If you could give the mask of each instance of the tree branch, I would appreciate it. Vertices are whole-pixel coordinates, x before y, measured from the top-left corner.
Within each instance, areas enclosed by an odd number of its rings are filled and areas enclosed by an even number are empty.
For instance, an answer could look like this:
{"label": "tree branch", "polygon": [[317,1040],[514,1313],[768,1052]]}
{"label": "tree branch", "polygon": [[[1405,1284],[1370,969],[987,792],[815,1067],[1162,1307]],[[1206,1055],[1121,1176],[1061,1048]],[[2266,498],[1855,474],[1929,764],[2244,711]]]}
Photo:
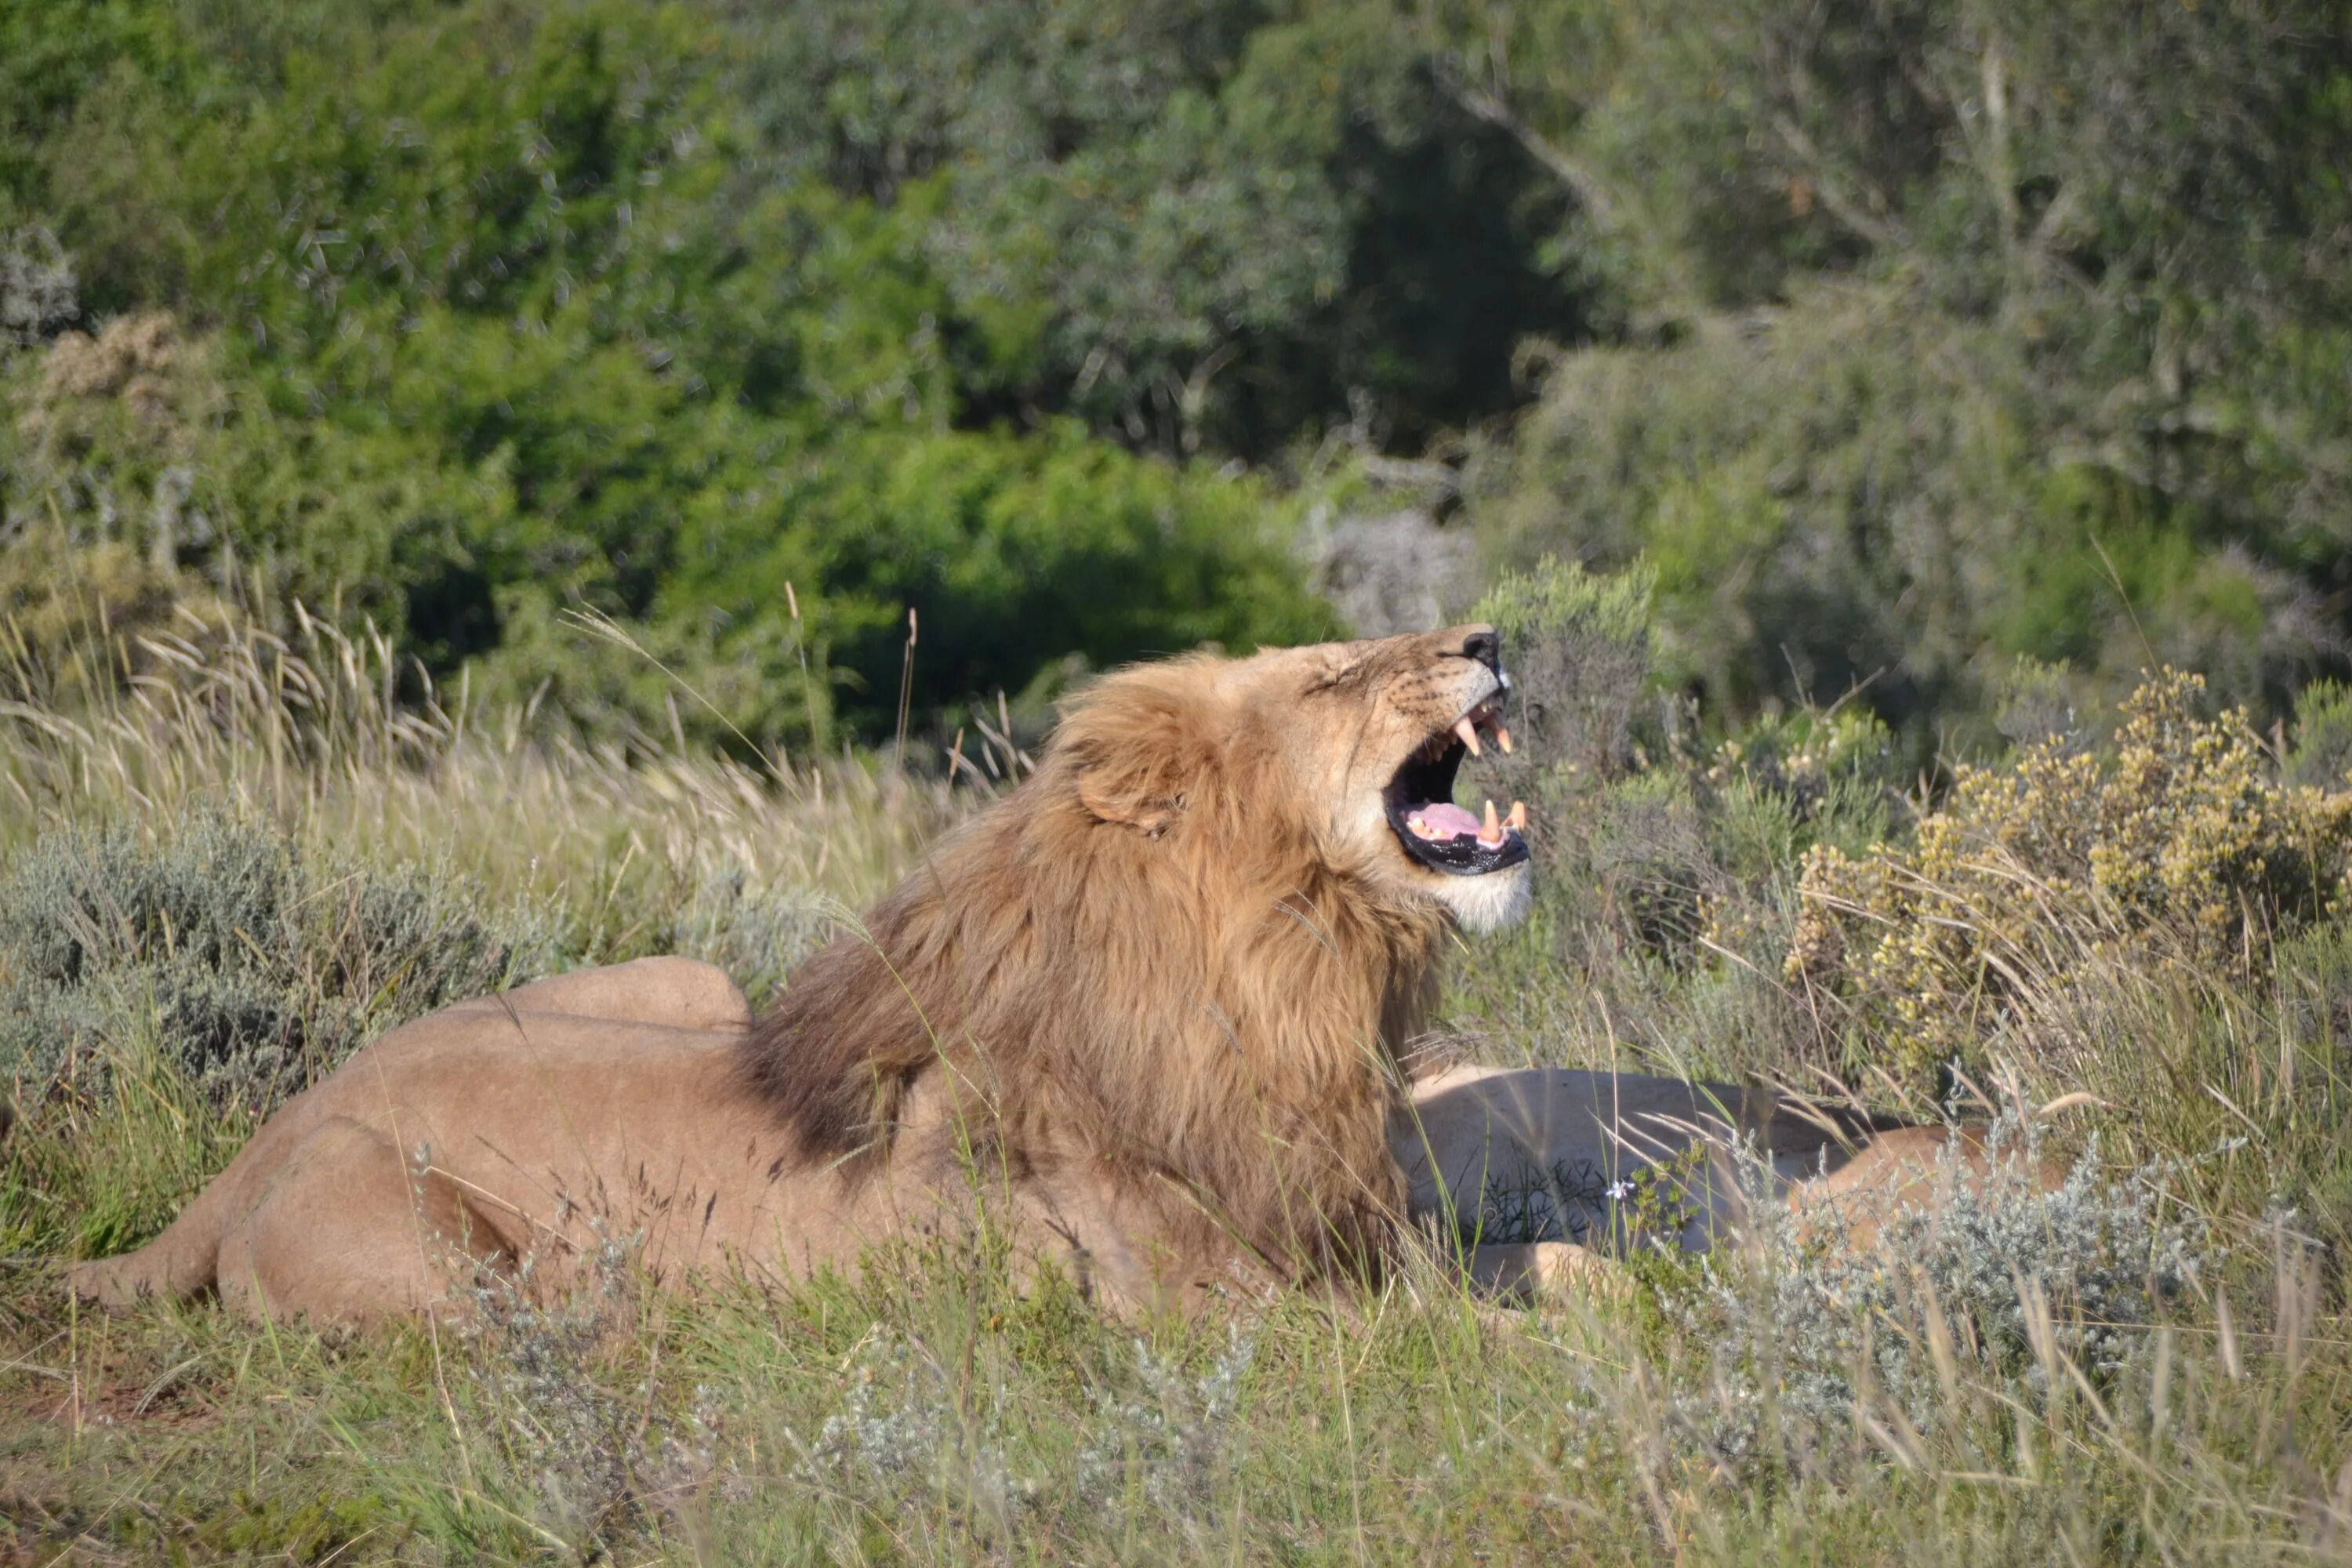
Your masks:
{"label": "tree branch", "polygon": [[1470,83],[1453,67],[1440,59],[1433,72],[1442,91],[1471,116],[1508,134],[1539,166],[1571,192],[1588,218],[1603,230],[1616,227],[1620,205],[1604,182],[1589,166],[1537,132],[1498,98]]}
{"label": "tree branch", "polygon": [[1897,250],[1906,249],[1911,242],[1906,231],[1898,220],[1874,213],[1848,195],[1835,175],[1829,172],[1828,162],[1803,129],[1785,113],[1774,113],[1770,126],[1790,153],[1801,163],[1822,206],[1853,233],[1878,247]]}

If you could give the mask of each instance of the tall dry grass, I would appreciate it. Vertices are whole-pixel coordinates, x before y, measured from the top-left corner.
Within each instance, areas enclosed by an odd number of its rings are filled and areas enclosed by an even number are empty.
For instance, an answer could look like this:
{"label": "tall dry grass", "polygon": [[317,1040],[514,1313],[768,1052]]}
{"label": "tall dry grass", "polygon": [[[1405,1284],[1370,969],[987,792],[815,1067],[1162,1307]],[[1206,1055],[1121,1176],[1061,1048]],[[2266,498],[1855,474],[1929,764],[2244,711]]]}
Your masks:
{"label": "tall dry grass", "polygon": [[[0,846],[12,847],[60,826],[122,822],[163,826],[200,806],[262,817],[314,848],[383,860],[457,865],[499,896],[547,901],[573,922],[576,956],[586,962],[629,952],[646,935],[646,904],[678,900],[716,878],[809,889],[857,905],[897,877],[926,839],[963,809],[936,768],[900,773],[857,754],[726,756],[691,751],[664,736],[583,745],[528,707],[481,712],[466,686],[444,692],[370,629],[350,634],[293,605],[284,637],[223,606],[208,617],[182,607],[170,623],[38,649],[6,617],[0,617]],[[980,735],[965,781],[1002,779],[1020,764],[1008,742]],[[81,694],[71,710],[41,700],[60,689]]]}

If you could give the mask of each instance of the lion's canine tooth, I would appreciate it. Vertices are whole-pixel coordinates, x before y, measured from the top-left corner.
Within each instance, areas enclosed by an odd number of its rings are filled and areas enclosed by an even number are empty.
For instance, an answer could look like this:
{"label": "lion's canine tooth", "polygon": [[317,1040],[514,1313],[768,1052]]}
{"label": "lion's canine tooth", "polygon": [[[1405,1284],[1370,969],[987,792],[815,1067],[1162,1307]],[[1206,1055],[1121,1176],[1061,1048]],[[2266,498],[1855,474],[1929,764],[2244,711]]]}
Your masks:
{"label": "lion's canine tooth", "polygon": [[1453,731],[1463,742],[1473,757],[1481,757],[1483,753],[1475,728],[1468,716],[1457,720]]}
{"label": "lion's canine tooth", "polygon": [[1485,801],[1483,827],[1477,837],[1480,843],[1490,847],[1499,845],[1503,840],[1503,830],[1499,822],[1495,804],[1490,797]]}
{"label": "lion's canine tooth", "polygon": [[1509,828],[1523,834],[1528,826],[1528,814],[1524,802],[1515,799],[1505,820]]}
{"label": "lion's canine tooth", "polygon": [[1507,754],[1512,753],[1514,748],[1512,739],[1507,727],[1497,721],[1492,726],[1494,735],[1502,752]]}

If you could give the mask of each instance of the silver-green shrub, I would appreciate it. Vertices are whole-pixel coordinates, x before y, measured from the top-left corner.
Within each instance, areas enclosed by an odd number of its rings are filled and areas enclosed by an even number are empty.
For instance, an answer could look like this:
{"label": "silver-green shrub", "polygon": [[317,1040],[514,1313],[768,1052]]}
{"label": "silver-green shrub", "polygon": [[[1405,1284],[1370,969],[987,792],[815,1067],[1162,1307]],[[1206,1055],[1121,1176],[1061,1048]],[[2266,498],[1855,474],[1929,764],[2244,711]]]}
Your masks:
{"label": "silver-green shrub", "polygon": [[759,880],[740,867],[724,867],[704,874],[668,921],[666,951],[704,960],[727,971],[756,1005],[775,990],[790,971],[856,916],[856,911],[803,885]]}
{"label": "silver-green shrub", "polygon": [[102,832],[55,830],[0,864],[0,1074],[27,1100],[68,1083],[88,1088],[103,1079],[112,1048],[143,1034],[218,1103],[264,1109],[336,1063],[373,1033],[447,1003],[495,990],[553,965],[558,956],[551,923],[522,908],[486,915],[478,888],[422,868],[333,866],[303,853],[280,831],[215,809],[164,824],[153,834],[123,825]]}
{"label": "silver-green shrub", "polygon": [[1002,1531],[1039,1503],[1046,1479],[1031,1469],[1010,1434],[1010,1389],[998,1378],[962,1391],[935,1354],[917,1338],[878,1329],[850,1360],[846,1392],[839,1410],[827,1416],[812,1440],[786,1434],[802,1457],[791,1474],[801,1484],[863,1500],[886,1510],[916,1500],[937,1506],[977,1526]]}
{"label": "silver-green shrub", "polygon": [[1089,1389],[1097,1423],[1077,1460],[1076,1478],[1079,1492],[1089,1499],[1113,1500],[1124,1490],[1135,1493],[1171,1521],[1194,1519],[1214,1505],[1220,1493],[1232,1485],[1245,1450],[1246,1431],[1238,1419],[1258,1344],[1237,1329],[1230,1329],[1226,1345],[1197,1376],[1189,1373],[1179,1358],[1160,1354],[1146,1341],[1136,1341],[1134,1385],[1121,1388],[1108,1380]]}
{"label": "silver-green shrub", "polygon": [[71,260],[50,230],[38,225],[0,233],[0,355],[10,349],[36,343],[79,315],[78,277]]}
{"label": "silver-green shrub", "polygon": [[1821,1209],[1798,1212],[1770,1199],[1769,1172],[1752,1167],[1751,1218],[1739,1245],[1700,1261],[1696,1289],[1674,1310],[1698,1342],[1717,1346],[1706,1393],[1684,1396],[1681,1411],[1689,1433],[1726,1463],[1820,1451],[1871,1412],[1892,1409],[1916,1432],[1933,1435],[1947,1414],[1965,1407],[1964,1385],[2035,1405],[2080,1378],[2095,1386],[2121,1370],[2164,1301],[2205,1275],[2221,1256],[2201,1222],[2168,1201],[2170,1170],[2151,1165],[2116,1180],[2104,1175],[2094,1150],[2053,1191],[2037,1191],[2034,1153],[2011,1117],[1993,1126],[1989,1173],[1966,1179],[1949,1145],[1934,1206],[1906,1203],[1883,1215],[1875,1242],[1859,1246],[1843,1216]]}

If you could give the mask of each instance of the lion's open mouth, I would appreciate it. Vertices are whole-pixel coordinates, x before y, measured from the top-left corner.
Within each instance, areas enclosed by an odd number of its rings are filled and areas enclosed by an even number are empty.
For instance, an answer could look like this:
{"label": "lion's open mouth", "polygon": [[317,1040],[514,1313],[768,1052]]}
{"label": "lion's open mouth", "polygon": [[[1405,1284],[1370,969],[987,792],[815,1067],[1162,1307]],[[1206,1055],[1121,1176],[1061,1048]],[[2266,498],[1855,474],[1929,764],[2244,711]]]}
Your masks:
{"label": "lion's open mouth", "polygon": [[1484,875],[1520,863],[1529,857],[1525,837],[1525,805],[1515,799],[1507,817],[1498,814],[1491,798],[1485,803],[1484,819],[1453,802],[1456,775],[1465,753],[1479,749],[1478,731],[1486,729],[1507,752],[1509,748],[1508,731],[1500,723],[1500,693],[1482,700],[1447,728],[1438,731],[1400,767],[1384,792],[1384,805],[1390,826],[1409,856],[1427,867],[1455,875]]}

